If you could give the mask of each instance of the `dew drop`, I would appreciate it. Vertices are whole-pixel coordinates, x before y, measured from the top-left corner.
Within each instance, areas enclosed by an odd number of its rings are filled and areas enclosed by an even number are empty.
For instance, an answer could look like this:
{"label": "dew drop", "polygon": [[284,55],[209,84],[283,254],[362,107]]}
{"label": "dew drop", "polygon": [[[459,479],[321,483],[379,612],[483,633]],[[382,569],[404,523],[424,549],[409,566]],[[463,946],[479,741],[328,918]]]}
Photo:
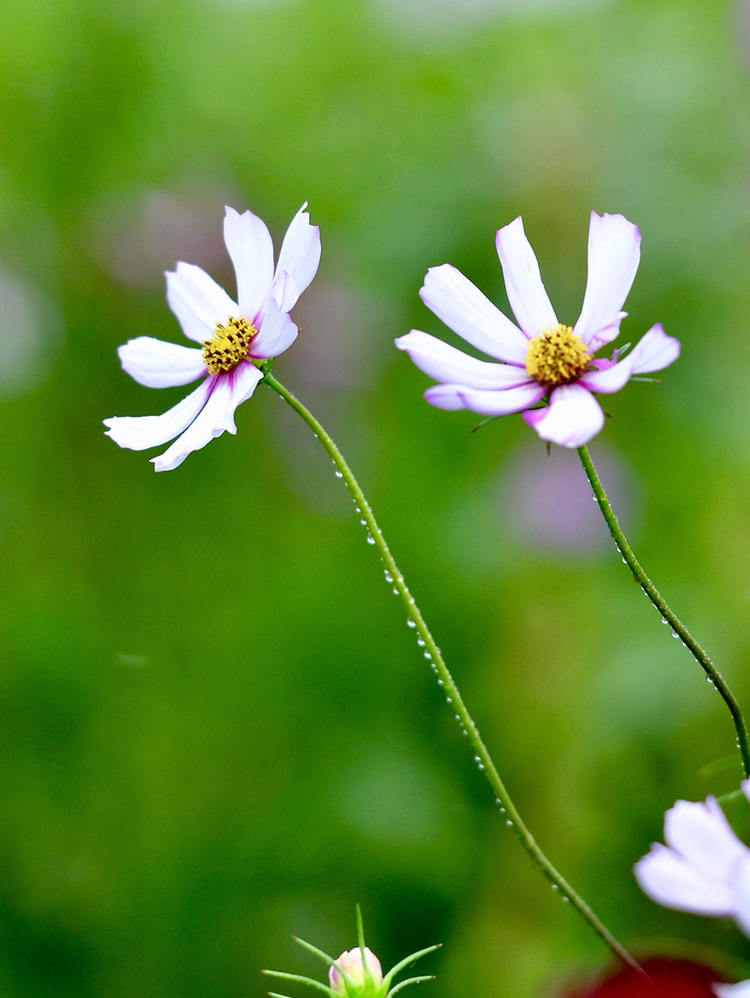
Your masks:
{"label": "dew drop", "polygon": [[416,625],[415,621],[408,617],[407,622],[407,627],[412,628],[412,629],[416,627]]}
{"label": "dew drop", "polygon": [[335,472],[335,476],[340,479],[343,478],[343,473],[339,470],[337,469]]}
{"label": "dew drop", "polygon": [[706,681],[711,685],[713,685],[713,680],[711,676],[706,676]]}
{"label": "dew drop", "polygon": [[598,501],[596,495],[593,495],[592,498],[594,502],[596,502]]}
{"label": "dew drop", "polygon": [[569,899],[570,900],[567,896],[563,895],[562,894],[561,899],[564,903],[569,903]]}
{"label": "dew drop", "polygon": [[447,697],[445,702],[449,704],[452,703],[452,699],[451,697]]}
{"label": "dew drop", "polygon": [[623,564],[627,564],[627,559],[624,557],[622,557],[621,560]]}
{"label": "dew drop", "polygon": [[507,818],[505,823],[507,827],[512,827],[513,823],[512,820],[508,819]]}
{"label": "dew drop", "polygon": [[468,737],[468,733],[466,729],[464,728],[462,732],[463,735]]}
{"label": "dew drop", "polygon": [[384,570],[384,575],[386,582],[391,583],[393,582],[393,577],[392,577],[387,569]]}
{"label": "dew drop", "polygon": [[484,764],[480,763],[478,766],[478,768],[480,771],[484,771],[485,769],[485,768]]}
{"label": "dew drop", "polygon": [[371,545],[375,545],[375,539],[372,535],[368,534],[367,539],[367,543]]}
{"label": "dew drop", "polygon": [[360,523],[362,526],[366,526],[367,524],[365,519],[363,518],[360,519]]}
{"label": "dew drop", "polygon": [[679,634],[675,631],[672,631],[671,633],[673,638],[677,639],[679,638]]}
{"label": "dew drop", "polygon": [[505,808],[501,806],[499,810],[500,810],[501,813],[506,813],[506,809]]}
{"label": "dew drop", "polygon": [[423,654],[425,659],[429,660],[431,659],[431,655],[429,651],[425,651]]}
{"label": "dew drop", "polygon": [[495,802],[498,806],[499,805],[501,804],[501,800],[499,798],[495,798]]}
{"label": "dew drop", "polygon": [[555,891],[559,889],[557,884],[552,884],[551,886],[551,890]]}
{"label": "dew drop", "polygon": [[417,643],[419,647],[423,647],[425,646],[425,642],[420,636],[417,640]]}
{"label": "dew drop", "polygon": [[478,763],[481,761],[481,758],[477,755],[474,756],[474,761]]}
{"label": "dew drop", "polygon": [[392,590],[392,593],[395,595],[399,595],[399,591],[397,587],[395,585]]}
{"label": "dew drop", "polygon": [[661,618],[661,622],[663,625],[667,625],[668,623],[667,619],[664,617]]}
{"label": "dew drop", "polygon": [[457,713],[455,716],[455,720],[460,723],[461,723],[461,719],[459,715]]}
{"label": "dew drop", "polygon": [[442,679],[438,679],[438,681],[437,681],[439,686],[443,686],[444,684],[443,680]]}

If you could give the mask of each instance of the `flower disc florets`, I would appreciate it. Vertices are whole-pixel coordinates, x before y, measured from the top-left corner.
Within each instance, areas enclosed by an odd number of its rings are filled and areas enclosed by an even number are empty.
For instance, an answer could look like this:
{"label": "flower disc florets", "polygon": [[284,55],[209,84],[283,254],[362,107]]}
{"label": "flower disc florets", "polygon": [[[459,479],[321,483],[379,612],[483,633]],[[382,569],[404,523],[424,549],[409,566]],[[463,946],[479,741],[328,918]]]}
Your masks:
{"label": "flower disc florets", "polygon": [[251,340],[258,332],[252,324],[242,317],[238,318],[230,317],[224,326],[217,322],[215,330],[211,338],[203,341],[202,355],[205,365],[211,373],[216,374],[230,371],[248,356]]}
{"label": "flower disc florets", "polygon": [[525,360],[525,366],[528,373],[539,382],[553,388],[573,381],[583,373],[591,359],[581,338],[573,332],[573,328],[559,323],[557,326],[544,329],[530,341]]}

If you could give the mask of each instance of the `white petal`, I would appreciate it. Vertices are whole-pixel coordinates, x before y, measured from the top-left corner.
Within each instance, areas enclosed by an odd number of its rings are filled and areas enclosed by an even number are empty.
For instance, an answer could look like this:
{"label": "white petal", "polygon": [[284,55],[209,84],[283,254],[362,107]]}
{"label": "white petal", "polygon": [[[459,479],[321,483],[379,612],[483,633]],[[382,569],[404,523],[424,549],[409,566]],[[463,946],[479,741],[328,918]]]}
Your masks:
{"label": "white petal", "polygon": [[750,998],[750,980],[746,980],[735,984],[729,984],[715,983],[711,985],[713,991],[717,998]]}
{"label": "white petal", "polygon": [[672,850],[655,842],[650,852],[635,864],[634,873],[639,886],[650,898],[663,906],[678,910],[717,917],[731,917],[734,912],[734,898],[731,889],[724,883],[697,869]]}
{"label": "white petal", "polygon": [[238,314],[238,307],[224,290],[200,267],[182,262],[178,262],[175,272],[166,272],[167,286],[167,299],[170,307],[178,319],[186,336],[194,341],[201,342],[211,336],[217,322],[224,325],[230,316]]}
{"label": "white petal", "polygon": [[681,345],[679,340],[666,334],[661,324],[656,324],[645,334],[629,355],[633,374],[648,373],[661,370],[672,364],[680,355]]}
{"label": "white petal", "polygon": [[140,383],[149,387],[157,388],[184,385],[205,374],[206,370],[201,351],[149,337],[138,337],[119,347],[118,352],[123,369]]}
{"label": "white petal", "polygon": [[273,278],[274,268],[272,239],[264,222],[248,210],[242,215],[227,205],[224,223],[224,240],[234,266],[237,282],[239,308],[242,316],[253,322],[258,318],[270,289]]}
{"label": "white petal", "polygon": [[537,336],[542,329],[556,326],[558,321],[543,284],[536,256],[525,234],[521,216],[496,233],[496,247],[503,270],[506,290],[511,307],[519,325],[529,338]]}
{"label": "white petal", "polygon": [[735,897],[735,910],[734,915],[736,923],[746,936],[750,936],[750,857],[745,857],[734,871],[733,882]]}
{"label": "white petal", "polygon": [[493,416],[505,415],[517,412],[532,406],[544,396],[546,389],[534,381],[526,385],[505,390],[491,391],[476,390],[462,385],[435,385],[424,393],[425,399],[436,407],[445,410],[468,409],[476,413]]}
{"label": "white petal", "polygon": [[446,264],[428,269],[420,295],[425,304],[451,329],[471,344],[491,356],[524,367],[528,341],[518,328],[489,301],[484,294],[453,266]]}
{"label": "white petal", "polygon": [[729,882],[743,859],[750,858],[750,850],[736,836],[715,798],[709,797],[705,803],[680,800],[665,813],[664,832],[666,843],[696,868],[712,876]]}
{"label": "white petal", "polygon": [[591,340],[588,345],[591,352],[594,352],[618,337],[620,331],[620,325],[622,320],[627,317],[628,313],[624,311],[620,311],[612,320],[609,324],[601,329]]}
{"label": "white petal", "polygon": [[616,321],[632,285],[639,264],[641,235],[637,227],[620,215],[605,214],[600,217],[593,211],[591,215],[588,245],[588,279],[582,310],[574,330],[586,344],[590,343],[604,330]]}
{"label": "white petal", "polygon": [[285,271],[278,272],[278,270],[271,289],[271,294],[274,300],[281,311],[286,312],[290,310],[296,302],[300,296],[300,289],[294,277]]}
{"label": "white petal", "polygon": [[193,421],[204,407],[212,391],[215,379],[209,376],[202,384],[175,406],[160,416],[126,417],[115,417],[104,420],[104,424],[109,428],[107,434],[121,447],[134,450],[141,450],[162,445],[184,431]]}
{"label": "white petal", "polygon": [[426,333],[413,329],[407,334],[395,340],[396,347],[409,353],[411,359],[420,370],[441,382],[456,383],[475,389],[500,390],[519,386],[533,380],[524,369],[516,366],[485,362],[469,356],[461,351]]}
{"label": "white petal", "polygon": [[308,214],[306,201],[291,222],[283,241],[276,270],[277,277],[284,272],[290,275],[296,283],[298,297],[291,300],[288,294],[284,296],[284,304],[279,306],[287,312],[295,303],[300,294],[309,286],[317,271],[321,254],[320,231],[318,226],[311,226]]}
{"label": "white petal", "polygon": [[632,354],[605,370],[586,371],[580,376],[577,383],[592,391],[603,393],[613,393],[619,391],[628,381],[632,374]]}
{"label": "white petal", "polygon": [[269,297],[266,302],[265,312],[261,327],[258,333],[251,342],[250,351],[250,356],[258,359],[276,357],[285,351],[294,341],[298,333],[298,329],[287,313],[281,311],[274,301],[273,297]]}
{"label": "white petal", "polygon": [[178,439],[161,455],[152,459],[157,472],[172,470],[180,465],[190,453],[203,447],[214,438],[219,436],[224,432],[236,433],[236,426],[234,422],[234,412],[238,405],[252,394],[263,374],[249,362],[243,362],[230,372],[217,376],[214,391],[200,414]]}
{"label": "white petal", "polygon": [[527,419],[541,438],[565,447],[576,448],[586,443],[601,430],[604,422],[604,415],[597,401],[588,390],[577,384],[570,384],[554,389],[550,397],[550,404],[540,417],[536,412]]}

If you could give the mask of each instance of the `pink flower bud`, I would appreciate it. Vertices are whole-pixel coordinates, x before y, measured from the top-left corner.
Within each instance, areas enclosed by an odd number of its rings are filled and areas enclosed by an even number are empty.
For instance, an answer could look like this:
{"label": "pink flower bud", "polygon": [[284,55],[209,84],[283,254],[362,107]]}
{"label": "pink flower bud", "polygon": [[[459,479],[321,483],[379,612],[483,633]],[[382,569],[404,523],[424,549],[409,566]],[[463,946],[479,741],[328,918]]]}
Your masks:
{"label": "pink flower bud", "polygon": [[[363,967],[361,951],[358,947],[342,953],[337,962],[355,989],[359,990],[365,987],[365,972]],[[380,961],[366,946],[364,951],[367,969],[373,982],[376,987],[382,983],[383,977]],[[332,966],[329,970],[329,978],[330,986],[344,995],[348,995],[346,984],[342,976],[336,968]]]}

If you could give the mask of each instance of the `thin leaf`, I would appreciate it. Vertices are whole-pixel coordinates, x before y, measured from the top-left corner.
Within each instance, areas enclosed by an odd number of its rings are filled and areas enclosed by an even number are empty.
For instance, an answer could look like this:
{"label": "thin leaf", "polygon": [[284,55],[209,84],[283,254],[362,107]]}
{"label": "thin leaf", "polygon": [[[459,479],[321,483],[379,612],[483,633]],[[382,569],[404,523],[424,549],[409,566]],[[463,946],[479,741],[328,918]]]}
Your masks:
{"label": "thin leaf", "polygon": [[630,349],[633,344],[629,342],[616,349],[616,357],[617,361],[621,360]]}
{"label": "thin leaf", "polygon": [[270,970],[264,970],[261,972],[267,975],[294,981],[302,982],[314,987],[338,998],[340,993],[319,981],[303,976],[289,973]]}
{"label": "thin leaf", "polygon": [[645,383],[660,384],[662,383],[662,379],[653,378],[640,376],[632,376],[629,381],[636,382]]}
{"label": "thin leaf", "polygon": [[298,937],[294,936],[291,938],[304,948],[321,959],[330,966],[333,966],[341,975],[348,988],[352,990],[352,983],[337,961],[321,950]]}
{"label": "thin leaf", "polygon": [[442,947],[443,944],[437,944],[414,953],[402,960],[389,971],[384,978],[384,982],[389,986],[390,982],[394,976],[407,966],[424,956]]}
{"label": "thin leaf", "polygon": [[429,975],[425,976],[421,976],[408,979],[401,982],[388,993],[388,998],[390,998],[403,988],[409,985],[429,980],[435,979],[435,975]]}
{"label": "thin leaf", "polygon": [[356,906],[357,926],[358,940],[364,977],[366,981],[372,980],[372,976],[366,960],[365,945],[363,923],[360,905],[357,902]]}
{"label": "thin leaf", "polygon": [[268,992],[267,994],[272,998],[289,998],[289,996],[282,995],[274,992]]}
{"label": "thin leaf", "polygon": [[491,416],[481,421],[479,424],[478,424],[472,428],[471,433],[475,433],[479,429],[490,422],[500,417],[495,416]]}
{"label": "thin leaf", "polygon": [[698,774],[701,778],[705,779],[725,770],[741,767],[741,758],[738,753],[718,759],[704,766],[698,770]]}

